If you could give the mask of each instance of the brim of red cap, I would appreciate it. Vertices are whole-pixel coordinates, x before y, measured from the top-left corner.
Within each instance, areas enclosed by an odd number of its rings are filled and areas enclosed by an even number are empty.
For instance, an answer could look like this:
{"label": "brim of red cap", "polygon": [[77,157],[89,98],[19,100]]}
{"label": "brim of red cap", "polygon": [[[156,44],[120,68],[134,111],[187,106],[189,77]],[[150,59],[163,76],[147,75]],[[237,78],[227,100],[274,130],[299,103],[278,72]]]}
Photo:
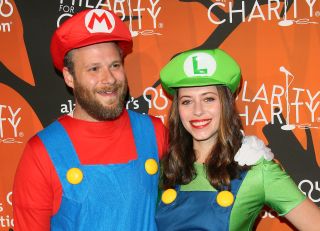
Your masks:
{"label": "brim of red cap", "polygon": [[59,56],[63,58],[59,60],[55,60],[54,66],[59,70],[62,71],[62,70],[64,66],[63,60],[66,54],[71,50],[91,45],[99,43],[108,42],[114,42],[118,44],[120,48],[123,52],[124,57],[132,52],[132,47],[133,45],[132,40],[126,40],[122,37],[112,36],[108,36],[107,37],[105,33],[96,33],[95,35],[83,40],[77,41],[76,43],[70,42],[70,47],[65,47],[65,49],[60,51],[58,47],[54,47],[59,45],[57,44],[52,44],[51,48],[51,52],[52,54],[56,53]]}

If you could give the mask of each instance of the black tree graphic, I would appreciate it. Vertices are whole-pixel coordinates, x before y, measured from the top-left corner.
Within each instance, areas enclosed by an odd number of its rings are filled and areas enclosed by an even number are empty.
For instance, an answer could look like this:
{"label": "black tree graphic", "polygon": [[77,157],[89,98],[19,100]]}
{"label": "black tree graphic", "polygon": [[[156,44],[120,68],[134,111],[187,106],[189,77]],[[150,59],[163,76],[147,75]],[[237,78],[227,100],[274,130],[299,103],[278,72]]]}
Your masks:
{"label": "black tree graphic", "polygon": [[[314,148],[312,136],[311,129],[305,129],[305,132],[307,140],[307,146],[305,150],[299,141],[292,131],[282,130],[281,127],[282,125],[275,115],[274,120],[274,124],[270,123],[263,128],[263,132],[269,142],[269,146],[274,153],[275,154],[275,158],[279,160],[284,168],[293,179],[297,185],[302,181],[305,180],[311,181],[312,185],[308,183],[303,184],[301,188],[310,197],[315,200],[319,200],[320,196],[320,188],[316,189],[315,182],[319,183],[320,175],[320,169],[317,163],[316,158],[316,154]],[[285,121],[282,114],[281,115],[281,120]],[[316,203],[320,206],[320,200]]]}

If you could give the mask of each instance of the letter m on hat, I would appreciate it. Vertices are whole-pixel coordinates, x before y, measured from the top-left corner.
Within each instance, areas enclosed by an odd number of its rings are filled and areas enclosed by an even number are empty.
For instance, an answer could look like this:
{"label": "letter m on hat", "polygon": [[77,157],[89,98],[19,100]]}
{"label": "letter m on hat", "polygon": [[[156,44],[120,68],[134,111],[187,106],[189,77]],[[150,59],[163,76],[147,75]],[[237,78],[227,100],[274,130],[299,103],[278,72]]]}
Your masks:
{"label": "letter m on hat", "polygon": [[115,20],[112,14],[107,11],[105,11],[100,9],[97,9],[89,11],[85,17],[85,24],[88,31],[92,33],[102,33],[100,32],[106,33],[110,33],[114,30],[115,24]]}

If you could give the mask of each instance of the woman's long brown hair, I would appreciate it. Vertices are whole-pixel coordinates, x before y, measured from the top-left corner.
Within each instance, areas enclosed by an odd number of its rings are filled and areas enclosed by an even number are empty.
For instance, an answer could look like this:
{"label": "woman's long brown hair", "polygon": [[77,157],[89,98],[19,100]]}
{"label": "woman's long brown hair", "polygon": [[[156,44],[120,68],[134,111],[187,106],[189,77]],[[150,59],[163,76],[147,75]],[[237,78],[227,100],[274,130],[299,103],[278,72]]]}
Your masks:
{"label": "woman's long brown hair", "polygon": [[[205,162],[207,177],[211,185],[218,190],[230,189],[230,184],[231,180],[238,177],[241,170],[246,169],[239,166],[234,160],[234,156],[240,147],[243,136],[241,132],[242,126],[241,120],[236,109],[235,102],[235,96],[226,86],[217,86],[218,93],[221,103],[221,113],[217,141]],[[164,156],[162,162],[162,172],[161,185],[163,189],[171,188],[180,185],[187,184],[195,178],[196,174],[194,167],[194,163],[196,160],[196,156],[193,147],[193,138],[185,129],[180,119],[178,108],[179,101],[178,98],[178,90],[174,96],[169,115],[168,125],[169,129],[169,143],[168,152]]]}

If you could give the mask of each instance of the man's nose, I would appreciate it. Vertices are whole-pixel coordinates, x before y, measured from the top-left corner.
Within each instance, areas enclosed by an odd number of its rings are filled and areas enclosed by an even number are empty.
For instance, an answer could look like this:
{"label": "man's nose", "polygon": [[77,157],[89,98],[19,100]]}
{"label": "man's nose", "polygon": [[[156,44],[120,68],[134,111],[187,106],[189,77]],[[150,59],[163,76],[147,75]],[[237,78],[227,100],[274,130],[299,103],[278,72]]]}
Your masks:
{"label": "man's nose", "polygon": [[116,79],[113,73],[110,69],[106,67],[106,69],[105,67],[101,77],[102,78],[101,82],[104,84],[110,85],[108,84],[114,84],[116,81]]}

